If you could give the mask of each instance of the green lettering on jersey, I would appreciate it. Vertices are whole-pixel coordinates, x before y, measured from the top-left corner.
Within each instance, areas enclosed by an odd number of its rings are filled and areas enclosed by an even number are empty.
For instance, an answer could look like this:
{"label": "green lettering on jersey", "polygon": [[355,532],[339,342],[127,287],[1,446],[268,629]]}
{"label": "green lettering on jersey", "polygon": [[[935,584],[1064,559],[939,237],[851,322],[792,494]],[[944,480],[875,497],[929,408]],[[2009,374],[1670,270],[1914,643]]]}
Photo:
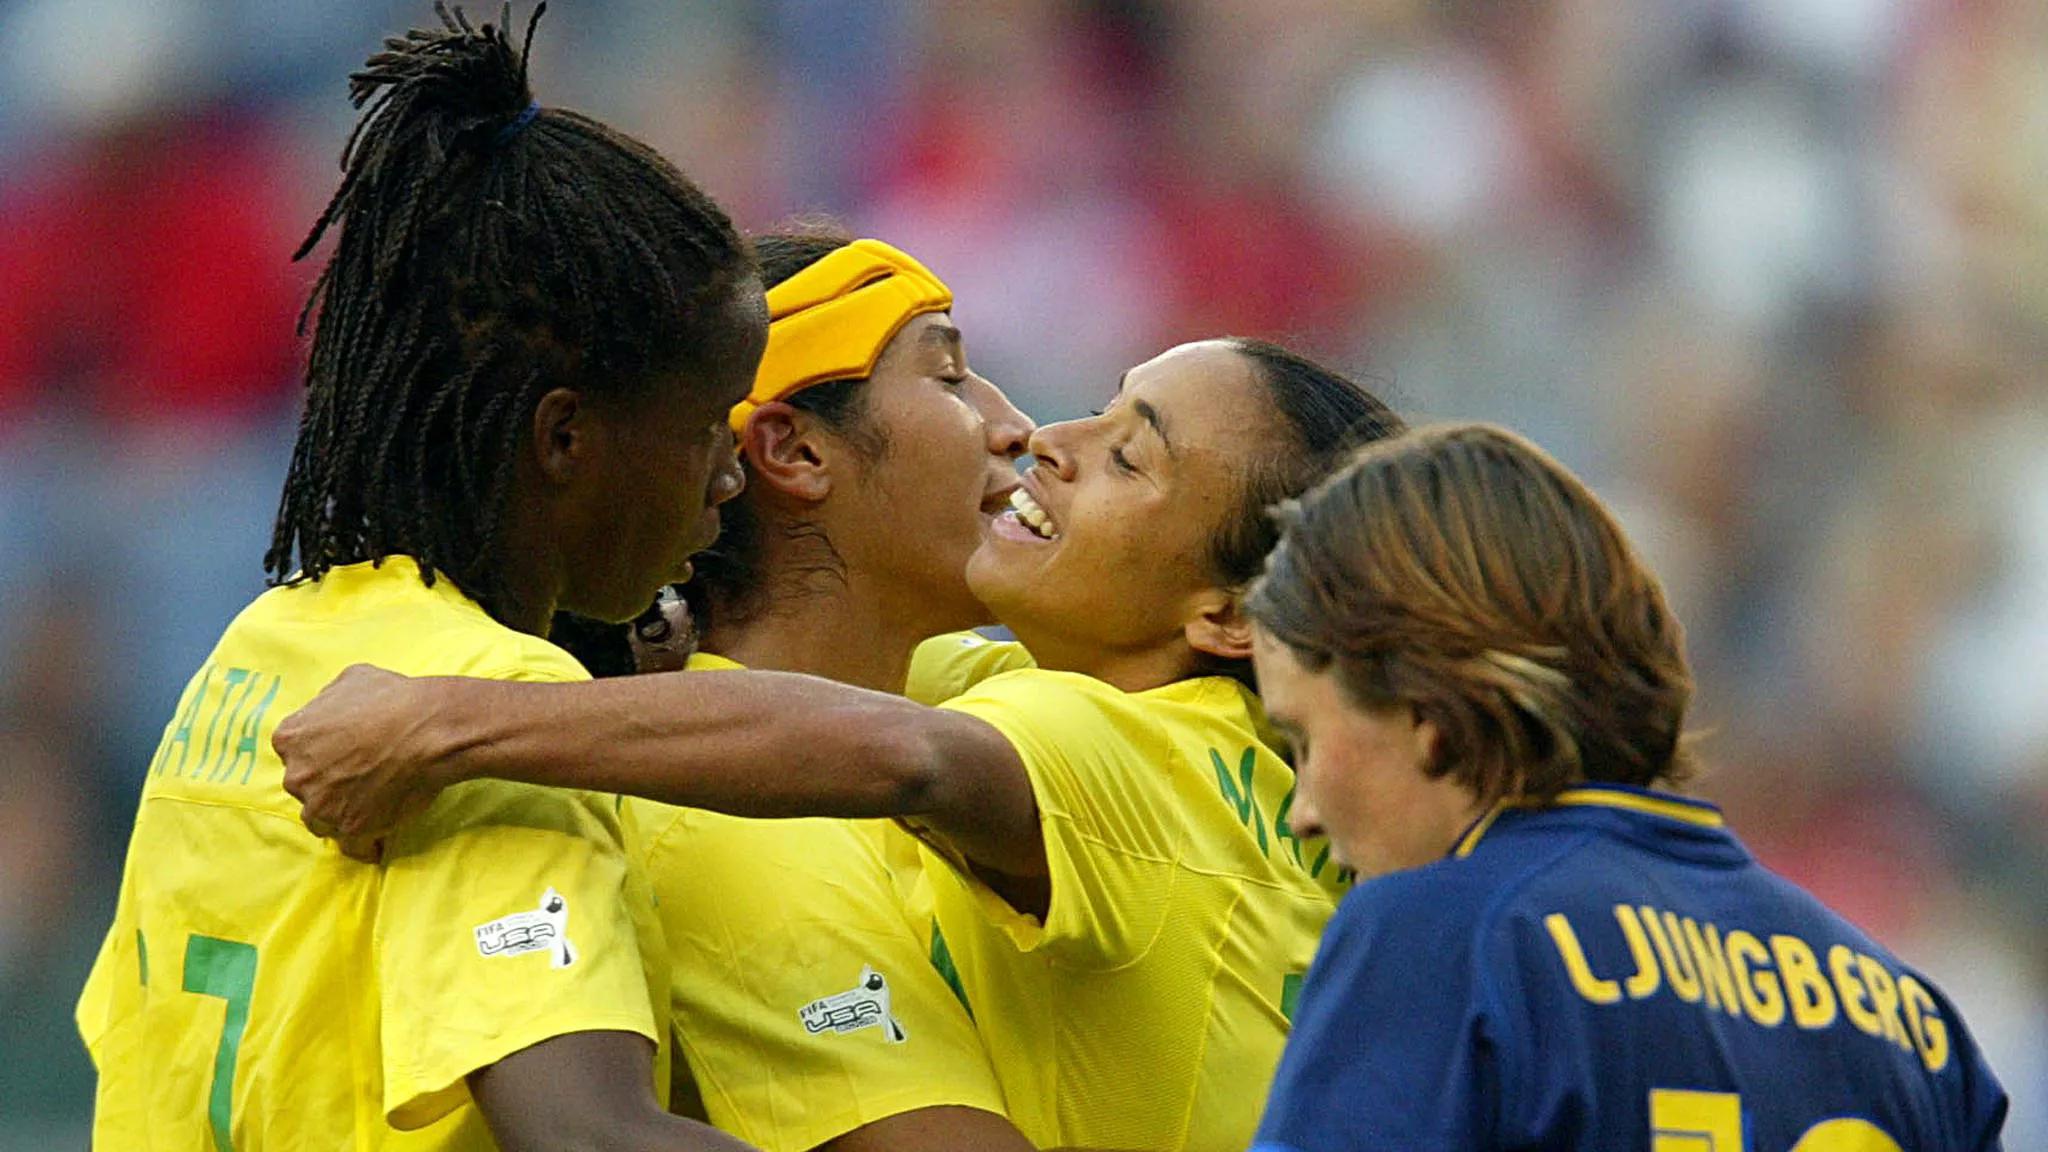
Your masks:
{"label": "green lettering on jersey", "polygon": [[[215,780],[220,761],[226,754],[228,745],[234,738],[235,718],[255,688],[258,677],[248,669],[230,668],[224,677],[224,686],[221,701],[222,706],[212,712],[200,750],[200,767],[193,775]],[[224,713],[227,720],[226,729],[218,748],[214,742],[214,732],[220,725]],[[240,696],[235,695],[237,686],[243,688]]]}
{"label": "green lettering on jersey", "polygon": [[220,998],[226,1002],[208,1097],[208,1117],[216,1152],[232,1152],[232,1092],[241,1041],[246,1027],[257,964],[257,949],[252,945],[195,934],[187,939],[183,991]]}
{"label": "green lettering on jersey", "polygon": [[1297,790],[1291,787],[1282,800],[1273,820],[1275,841],[1287,843],[1296,866],[1303,864],[1300,838],[1294,834],[1289,823],[1291,808]]}
{"label": "green lettering on jersey", "polygon": [[273,675],[268,688],[255,708],[241,724],[233,756],[222,768],[219,779],[227,779],[238,765],[244,766],[239,783],[247,784],[253,772],[259,746],[258,740],[263,721],[281,686],[281,677]]}
{"label": "green lettering on jersey", "polygon": [[930,961],[943,980],[951,989],[969,1016],[971,1021],[974,1017],[974,1012],[969,1002],[953,958],[938,922],[934,918],[932,926]]}
{"label": "green lettering on jersey", "polygon": [[138,959],[139,982],[146,988],[148,984],[149,963],[146,942],[141,929],[136,928],[136,940]]}
{"label": "green lettering on jersey", "polygon": [[185,762],[189,754],[192,731],[200,705],[206,695],[213,667],[209,664],[202,668],[199,681],[192,689],[183,709],[159,753],[154,772],[159,774],[169,767],[170,754],[175,749],[178,759],[176,774],[182,776]]}
{"label": "green lettering on jersey", "polygon": [[1256,763],[1256,750],[1251,747],[1245,748],[1239,760],[1237,779],[1233,779],[1231,771],[1220,751],[1212,747],[1209,752],[1222,797],[1235,809],[1241,822],[1256,832],[1259,848],[1263,854],[1268,848],[1268,837],[1263,816],[1258,807],[1254,786],[1254,774]]}
{"label": "green lettering on jersey", "polygon": [[1281,1011],[1284,1018],[1291,1024],[1295,1014],[1305,979],[1305,973],[1287,973],[1283,979],[1281,999]]}

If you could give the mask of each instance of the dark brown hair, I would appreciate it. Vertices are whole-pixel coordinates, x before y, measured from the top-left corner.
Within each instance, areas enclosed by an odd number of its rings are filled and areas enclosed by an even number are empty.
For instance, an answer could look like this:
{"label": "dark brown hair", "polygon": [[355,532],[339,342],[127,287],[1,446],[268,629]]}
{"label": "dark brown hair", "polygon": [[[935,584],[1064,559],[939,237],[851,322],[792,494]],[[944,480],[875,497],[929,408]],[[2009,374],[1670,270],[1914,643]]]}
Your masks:
{"label": "dark brown hair", "polygon": [[1524,798],[1545,803],[1576,782],[1639,784],[1684,779],[1692,764],[1681,731],[1693,687],[1680,628],[1658,585],[1603,504],[1568,470],[1523,438],[1491,425],[1468,424],[1426,428],[1363,449],[1333,477],[1277,512],[1283,536],[1247,600],[1248,614],[1313,672],[1333,669],[1350,697],[1364,707],[1411,706],[1441,734],[1431,775],[1452,775],[1483,801]]}
{"label": "dark brown hair", "polygon": [[[1251,456],[1233,508],[1210,537],[1207,559],[1212,579],[1225,588],[1242,588],[1255,578],[1279,537],[1279,527],[1269,512],[1275,504],[1302,493],[1340,464],[1352,449],[1400,433],[1406,425],[1390,407],[1361,384],[1296,352],[1264,340],[1225,336],[1221,341],[1247,360],[1273,415],[1273,436]],[[1229,676],[1256,688],[1250,661],[1203,657],[1200,673]]]}

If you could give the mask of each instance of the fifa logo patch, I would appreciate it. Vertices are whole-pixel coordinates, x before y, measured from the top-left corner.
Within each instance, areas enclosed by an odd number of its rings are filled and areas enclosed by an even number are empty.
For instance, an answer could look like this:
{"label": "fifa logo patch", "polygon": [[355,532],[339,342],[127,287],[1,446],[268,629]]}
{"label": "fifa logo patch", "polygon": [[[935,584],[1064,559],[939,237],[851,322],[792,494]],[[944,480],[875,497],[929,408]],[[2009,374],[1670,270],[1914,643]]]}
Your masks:
{"label": "fifa logo patch", "polygon": [[576,961],[577,953],[566,933],[568,913],[565,899],[550,886],[543,894],[537,910],[510,914],[477,926],[473,929],[477,949],[483,957],[518,955],[545,950],[552,950],[551,968],[567,968]]}
{"label": "fifa logo patch", "polygon": [[885,977],[870,966],[863,964],[858,982],[853,989],[813,1001],[799,1009],[798,1015],[807,1032],[814,1035],[830,1031],[836,1034],[852,1033],[870,1027],[881,1027],[886,1043],[901,1044],[907,1039],[906,1033],[892,1013],[890,993]]}

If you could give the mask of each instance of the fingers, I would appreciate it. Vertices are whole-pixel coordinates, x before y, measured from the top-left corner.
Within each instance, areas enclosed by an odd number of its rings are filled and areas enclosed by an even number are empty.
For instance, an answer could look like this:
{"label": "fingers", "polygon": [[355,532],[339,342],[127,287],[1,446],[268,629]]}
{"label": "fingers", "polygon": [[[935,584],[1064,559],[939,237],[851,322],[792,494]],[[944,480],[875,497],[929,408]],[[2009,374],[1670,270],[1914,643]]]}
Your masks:
{"label": "fingers", "polygon": [[336,844],[345,855],[362,863],[375,864],[381,862],[383,842],[381,838],[340,838]]}

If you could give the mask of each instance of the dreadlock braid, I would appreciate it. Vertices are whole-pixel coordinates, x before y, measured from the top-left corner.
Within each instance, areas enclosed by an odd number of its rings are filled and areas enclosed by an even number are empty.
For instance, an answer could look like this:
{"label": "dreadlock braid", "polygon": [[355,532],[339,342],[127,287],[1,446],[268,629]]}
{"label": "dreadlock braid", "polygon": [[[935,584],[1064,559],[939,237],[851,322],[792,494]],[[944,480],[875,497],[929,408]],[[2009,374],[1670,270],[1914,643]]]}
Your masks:
{"label": "dreadlock braid", "polygon": [[579,113],[537,107],[528,84],[528,45],[546,4],[536,6],[519,47],[508,38],[509,6],[483,26],[436,2],[441,26],[392,38],[350,78],[350,101],[364,111],[341,153],[342,181],[295,255],[303,259],[333,227],[340,236],[299,320],[312,328],[306,403],[265,566],[273,584],[317,579],[333,567],[401,553],[416,558],[428,583],[443,574],[493,612],[503,603],[502,542],[521,437],[540,395],[556,387],[628,397],[678,375],[699,375],[745,339],[731,302],[754,269],[751,253],[720,208],[649,147]]}

